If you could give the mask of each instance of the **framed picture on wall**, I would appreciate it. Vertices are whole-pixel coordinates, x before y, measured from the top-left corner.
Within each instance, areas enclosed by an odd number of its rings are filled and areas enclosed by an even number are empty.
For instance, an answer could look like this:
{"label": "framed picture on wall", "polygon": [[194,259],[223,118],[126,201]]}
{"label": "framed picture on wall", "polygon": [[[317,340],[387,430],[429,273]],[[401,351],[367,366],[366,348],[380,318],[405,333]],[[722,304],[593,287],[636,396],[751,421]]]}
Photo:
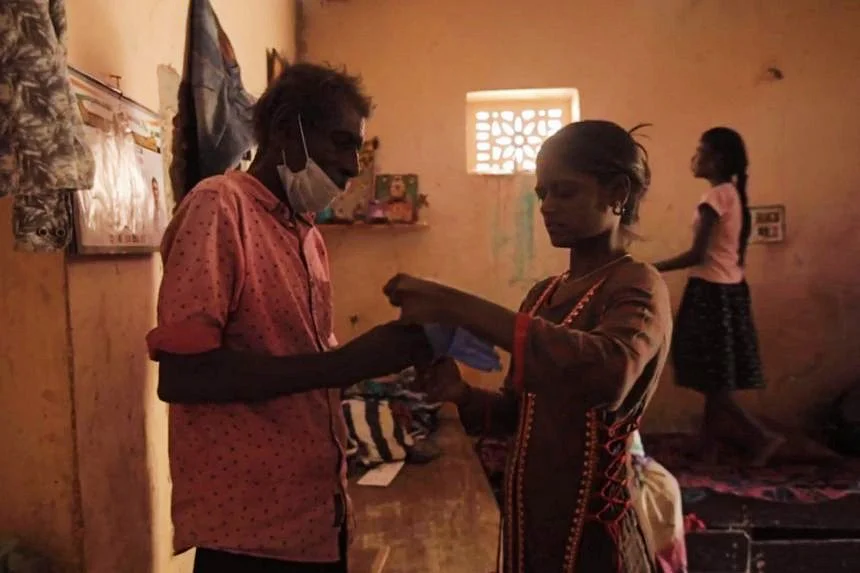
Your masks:
{"label": "framed picture on wall", "polygon": [[72,249],[77,254],[123,254],[152,252],[157,250],[169,218],[170,206],[166,191],[162,153],[162,121],[157,113],[126,97],[119,91],[80,71],[70,68],[70,80],[74,96],[85,125],[84,130],[96,164],[95,182],[91,189],[77,191],[74,196],[75,241]]}
{"label": "framed picture on wall", "polygon": [[780,243],[785,240],[786,230],[785,207],[781,205],[775,205],[773,206],[758,206],[750,208],[752,223],[750,242],[755,243]]}

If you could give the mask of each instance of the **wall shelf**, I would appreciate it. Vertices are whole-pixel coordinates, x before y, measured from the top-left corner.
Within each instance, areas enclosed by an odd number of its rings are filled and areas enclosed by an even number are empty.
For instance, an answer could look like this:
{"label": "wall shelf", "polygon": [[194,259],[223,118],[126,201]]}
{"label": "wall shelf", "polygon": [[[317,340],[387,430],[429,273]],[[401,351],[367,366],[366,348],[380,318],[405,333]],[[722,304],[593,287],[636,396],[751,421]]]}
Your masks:
{"label": "wall shelf", "polygon": [[330,231],[347,231],[351,230],[358,231],[372,230],[381,231],[393,231],[404,232],[428,230],[430,227],[426,222],[408,223],[370,223],[357,222],[349,224],[331,223],[318,224],[317,227],[324,232]]}

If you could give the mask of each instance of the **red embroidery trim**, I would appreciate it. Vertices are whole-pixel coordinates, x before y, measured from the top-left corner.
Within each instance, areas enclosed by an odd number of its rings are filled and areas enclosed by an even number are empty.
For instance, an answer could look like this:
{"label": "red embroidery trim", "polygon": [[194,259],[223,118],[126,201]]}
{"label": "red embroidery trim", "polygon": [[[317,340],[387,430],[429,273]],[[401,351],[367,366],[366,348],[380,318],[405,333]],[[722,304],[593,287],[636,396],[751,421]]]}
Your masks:
{"label": "red embroidery trim", "polygon": [[[606,277],[596,282],[583,296],[565,318],[561,321],[560,325],[569,326],[581,312],[600,287],[605,281]],[[554,292],[562,281],[566,275],[561,275],[552,281],[543,292],[535,304],[529,311],[529,316],[534,317],[537,312]]]}
{"label": "red embroidery trim", "polygon": [[516,317],[512,357],[513,367],[512,385],[517,392],[522,392],[524,387],[525,365],[524,357],[529,328],[532,316],[524,313],[520,313]]}
{"label": "red embroidery trim", "polygon": [[529,315],[534,316],[537,310],[539,310],[550,296],[555,292],[559,285],[569,274],[565,273],[554,278],[550,283],[543,291],[535,303],[529,310]]}
{"label": "red embroidery trim", "polygon": [[595,410],[591,409],[586,414],[585,459],[582,477],[570,532],[566,546],[563,567],[564,573],[573,573],[582,537],[588,503],[595,476],[597,463],[597,415]]}
{"label": "red embroidery trim", "polygon": [[623,572],[623,562],[621,549],[622,521],[627,515],[632,506],[628,485],[628,460],[630,456],[627,446],[630,436],[638,429],[641,415],[637,411],[609,425],[603,420],[597,419],[603,455],[609,456],[609,460],[603,472],[603,484],[596,496],[603,504],[587,517],[591,520],[596,521],[604,525],[614,544],[619,550],[616,555],[618,572]]}
{"label": "red embroidery trim", "polygon": [[[601,413],[596,409],[590,409],[586,415],[585,459],[581,484],[564,558],[564,573],[572,573],[575,567],[585,521],[594,521],[604,525],[616,548],[616,565],[619,572],[623,572],[623,559],[621,549],[622,521],[628,514],[632,504],[627,486],[627,461],[629,457],[627,442],[630,436],[639,426],[640,415],[636,413],[609,425],[601,419]],[[599,472],[600,461],[608,455],[609,459],[603,472]],[[601,487],[593,498],[591,490],[595,483],[602,483]],[[595,510],[589,504],[599,500],[599,507]]]}
{"label": "red embroidery trim", "polygon": [[523,398],[525,406],[524,427],[521,444],[519,444],[520,456],[518,461],[519,465],[517,469],[517,488],[518,548],[518,572],[521,573],[525,572],[525,524],[524,481],[527,451],[534,419],[535,405],[535,399],[534,394],[527,393]]}
{"label": "red embroidery trim", "polygon": [[[515,519],[520,525],[516,511],[517,502],[521,501],[518,497],[519,489],[515,489],[517,482],[517,475],[521,456],[526,453],[521,449],[526,432],[528,405],[528,400],[525,396],[520,404],[519,421],[517,432],[506,472],[504,520],[506,532],[505,538],[506,552],[507,556],[504,565],[506,571],[514,571],[515,555],[514,545],[515,541]],[[521,537],[523,531],[518,531]]]}

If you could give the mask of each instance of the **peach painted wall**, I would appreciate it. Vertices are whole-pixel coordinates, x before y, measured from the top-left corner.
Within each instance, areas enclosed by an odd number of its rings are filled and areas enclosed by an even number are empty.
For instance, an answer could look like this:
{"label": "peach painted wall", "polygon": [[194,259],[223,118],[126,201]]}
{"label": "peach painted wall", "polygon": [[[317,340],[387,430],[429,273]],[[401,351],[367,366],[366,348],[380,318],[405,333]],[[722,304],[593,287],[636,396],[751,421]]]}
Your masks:
{"label": "peach painted wall", "polygon": [[0,535],[13,534],[55,557],[66,572],[80,570],[81,556],[80,529],[80,509],[75,467],[76,461],[70,376],[71,355],[67,306],[67,279],[61,254],[34,256],[12,251],[11,199],[0,199],[0,354],[0,474]]}
{"label": "peach painted wall", "polygon": [[[392,316],[378,290],[395,271],[407,271],[446,280],[514,307],[533,280],[563,270],[564,256],[551,250],[535,211],[528,178],[481,178],[465,174],[464,98],[467,91],[511,88],[578,87],[583,118],[609,118],[629,127],[640,122],[653,122],[646,143],[653,159],[654,185],[643,209],[642,242],[635,246],[636,255],[651,260],[678,252],[689,245],[691,217],[702,185],[691,178],[688,165],[700,132],[719,123],[734,126],[745,136],[751,153],[750,188],[753,204],[785,204],[788,215],[788,241],[782,245],[751,248],[748,269],[769,383],[767,391],[745,397],[751,406],[779,418],[798,423],[858,376],[860,357],[855,347],[860,336],[860,285],[853,263],[860,251],[856,226],[860,180],[860,43],[851,39],[860,25],[860,3],[851,0],[758,2],[742,0],[663,0],[659,2],[583,0],[411,0],[351,0],[347,2],[309,3],[305,33],[309,59],[343,64],[362,75],[378,106],[368,132],[381,138],[379,161],[383,172],[419,173],[422,190],[430,194],[429,231],[397,234],[344,230],[328,231],[338,306],[338,330],[345,339],[354,333],[348,317],[358,316],[358,331]],[[661,429],[691,428],[700,411],[697,396],[674,387],[668,372],[651,409],[648,423]],[[675,301],[680,297],[685,277],[677,274],[668,278]],[[784,81],[769,81],[763,72],[773,64],[784,70]]]}
{"label": "peach painted wall", "polygon": [[[36,256],[13,253],[11,245],[9,200],[0,201],[0,322],[5,330],[0,336],[0,439],[4,444],[0,475],[0,531],[14,531],[58,559],[64,570],[90,573],[188,571],[188,559],[172,559],[166,438],[166,408],[155,399],[156,371],[146,358],[143,336],[154,325],[155,301],[161,269],[156,257],[71,260],[61,255]],[[118,2],[111,0],[67,0],[70,64],[97,76],[120,75],[123,92],[153,109],[159,109],[156,67],[168,63],[181,72],[188,1],[169,0]],[[293,2],[282,0],[257,0],[251,6],[231,0],[211,1],[236,50],[247,89],[260,94],[266,85],[265,49],[277,48],[293,58],[295,18]]]}

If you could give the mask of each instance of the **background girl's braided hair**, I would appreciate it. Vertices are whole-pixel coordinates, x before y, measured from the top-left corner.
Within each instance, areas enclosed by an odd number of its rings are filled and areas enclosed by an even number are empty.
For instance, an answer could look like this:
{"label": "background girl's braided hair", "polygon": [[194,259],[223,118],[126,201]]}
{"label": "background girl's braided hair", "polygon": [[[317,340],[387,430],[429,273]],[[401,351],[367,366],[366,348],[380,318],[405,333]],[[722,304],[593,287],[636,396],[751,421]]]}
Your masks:
{"label": "background girl's braided hair", "polygon": [[743,139],[737,131],[726,127],[715,127],[705,132],[701,137],[701,141],[714,158],[718,177],[726,181],[734,181],[742,207],[742,225],[739,244],[739,262],[743,266],[751,232],[751,216],[747,191],[748,170],[748,157],[746,147]]}

